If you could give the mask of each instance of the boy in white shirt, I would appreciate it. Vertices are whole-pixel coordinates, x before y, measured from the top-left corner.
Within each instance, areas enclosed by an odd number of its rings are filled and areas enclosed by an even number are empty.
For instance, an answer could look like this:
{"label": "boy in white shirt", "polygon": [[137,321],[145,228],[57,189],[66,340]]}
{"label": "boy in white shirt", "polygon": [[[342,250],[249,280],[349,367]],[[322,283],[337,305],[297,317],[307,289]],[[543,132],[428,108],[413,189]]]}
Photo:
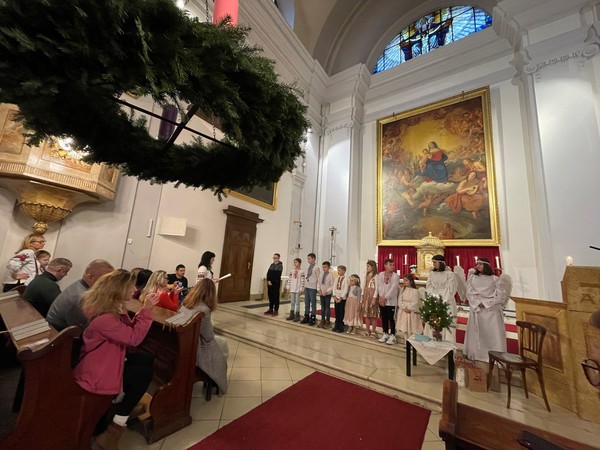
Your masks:
{"label": "boy in white shirt", "polygon": [[333,290],[333,275],[330,271],[331,264],[326,260],[322,265],[323,272],[319,278],[317,289],[319,293],[322,313],[322,318],[318,326],[321,328],[328,328],[331,326],[330,319],[330,307]]}
{"label": "boy in white shirt", "polygon": [[332,330],[333,332],[344,333],[344,323],[343,323],[346,299],[348,294],[349,287],[347,278],[345,277],[346,269],[345,265],[339,265],[337,269],[338,277],[334,283],[333,295],[335,311],[335,324]]}

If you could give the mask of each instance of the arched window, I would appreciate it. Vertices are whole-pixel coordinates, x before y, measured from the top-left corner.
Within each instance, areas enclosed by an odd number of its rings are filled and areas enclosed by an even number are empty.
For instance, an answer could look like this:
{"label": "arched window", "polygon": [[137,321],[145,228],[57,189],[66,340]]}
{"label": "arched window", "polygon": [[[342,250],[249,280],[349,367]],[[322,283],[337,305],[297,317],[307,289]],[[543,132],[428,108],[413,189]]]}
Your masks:
{"label": "arched window", "polygon": [[396,66],[413,58],[429,52],[437,48],[458,40],[492,25],[492,18],[484,10],[468,6],[454,6],[437,10],[420,18],[407,27],[388,44],[378,60],[373,73],[378,73]]}

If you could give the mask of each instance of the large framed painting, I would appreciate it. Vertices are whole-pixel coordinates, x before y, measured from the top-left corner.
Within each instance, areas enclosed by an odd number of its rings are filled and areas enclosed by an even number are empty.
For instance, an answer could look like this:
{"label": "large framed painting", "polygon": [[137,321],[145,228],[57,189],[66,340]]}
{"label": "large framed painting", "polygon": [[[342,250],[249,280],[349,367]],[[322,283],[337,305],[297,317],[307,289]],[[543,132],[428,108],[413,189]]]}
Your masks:
{"label": "large framed painting", "polygon": [[430,232],[442,239],[446,246],[495,246],[500,245],[491,126],[489,88],[483,88],[378,120],[378,149],[377,240],[379,245],[415,245]]}
{"label": "large framed painting", "polygon": [[272,210],[276,210],[277,196],[277,187],[278,183],[271,183],[268,187],[256,186],[250,189],[230,190],[229,189],[228,194],[265,208]]}

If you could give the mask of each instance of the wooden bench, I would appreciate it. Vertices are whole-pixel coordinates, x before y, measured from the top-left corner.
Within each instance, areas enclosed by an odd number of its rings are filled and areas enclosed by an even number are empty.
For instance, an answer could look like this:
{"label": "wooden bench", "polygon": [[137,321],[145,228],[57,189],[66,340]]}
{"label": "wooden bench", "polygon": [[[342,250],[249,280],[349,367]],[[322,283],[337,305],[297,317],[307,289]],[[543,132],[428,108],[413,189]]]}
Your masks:
{"label": "wooden bench", "polygon": [[[81,329],[77,327],[69,327],[59,333],[53,329],[16,341],[11,334],[11,340],[17,351],[17,357],[23,366],[25,382],[23,400],[15,427],[9,435],[0,445],[1,449],[89,449],[95,425],[109,407],[113,397],[93,394],[82,389],[74,380],[71,367],[71,356],[73,339],[81,334]],[[0,316],[9,330],[15,327],[36,321],[43,317],[26,301],[20,298],[19,293],[9,293],[0,296]]]}
{"label": "wooden bench", "polygon": [[554,434],[547,431],[523,424],[458,402],[458,386],[456,382],[445,379],[443,388],[442,413],[439,425],[439,435],[445,441],[446,449],[467,449],[471,450],[486,449],[492,450],[503,449],[525,449],[518,441],[519,437],[523,431],[528,431],[534,435],[565,449],[580,450],[594,450],[595,448]]}
{"label": "wooden bench", "polygon": [[[136,427],[144,436],[148,444],[155,442],[172,433],[190,424],[192,420],[190,413],[193,386],[196,381],[196,358],[199,339],[201,319],[205,316],[200,312],[190,322],[183,326],[171,327],[166,320],[175,315],[175,312],[155,306],[152,311],[153,323],[145,339],[138,348],[154,355],[154,378],[147,392],[151,397],[147,413]],[[138,300],[130,300],[126,305],[131,314],[137,313],[142,306]]]}

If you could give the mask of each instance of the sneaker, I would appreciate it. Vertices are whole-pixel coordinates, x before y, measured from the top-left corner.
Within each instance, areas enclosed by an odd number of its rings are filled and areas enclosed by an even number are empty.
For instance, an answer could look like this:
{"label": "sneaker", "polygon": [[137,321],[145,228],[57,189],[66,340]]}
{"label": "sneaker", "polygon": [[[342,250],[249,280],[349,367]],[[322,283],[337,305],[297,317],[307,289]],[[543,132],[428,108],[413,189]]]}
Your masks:
{"label": "sneaker", "polygon": [[396,339],[395,335],[390,335],[386,342],[386,344],[391,345],[396,344]]}
{"label": "sneaker", "polygon": [[378,339],[378,342],[382,343],[386,342],[389,338],[390,336],[386,333],[385,333],[381,336],[382,337]]}
{"label": "sneaker", "polygon": [[270,309],[265,312],[264,311],[264,315],[273,315],[273,311],[274,310]]}
{"label": "sneaker", "polygon": [[316,323],[316,317],[311,317],[309,324],[310,326],[314,326]]}
{"label": "sneaker", "polygon": [[299,322],[302,324],[306,324],[310,322],[310,320],[308,316],[304,316],[304,318]]}

